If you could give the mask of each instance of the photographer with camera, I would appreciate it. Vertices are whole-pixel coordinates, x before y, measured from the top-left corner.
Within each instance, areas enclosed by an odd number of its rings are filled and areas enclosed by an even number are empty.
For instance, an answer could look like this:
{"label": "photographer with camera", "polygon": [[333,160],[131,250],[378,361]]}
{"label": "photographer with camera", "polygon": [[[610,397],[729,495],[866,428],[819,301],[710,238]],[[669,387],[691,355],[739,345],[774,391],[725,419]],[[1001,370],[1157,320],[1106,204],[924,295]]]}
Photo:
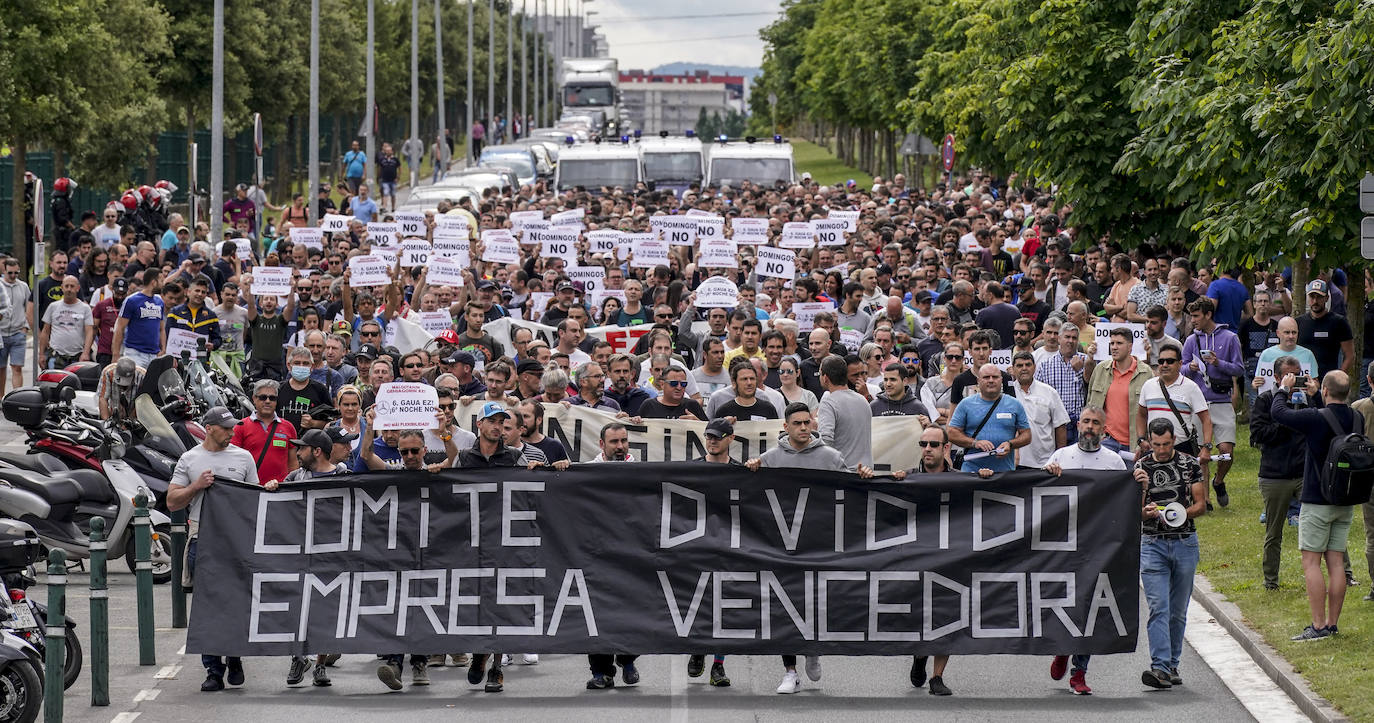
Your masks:
{"label": "photographer with camera", "polygon": [[[1231,467],[1230,456],[1233,452],[1236,439],[1236,415],[1232,400],[1235,378],[1246,376],[1241,348],[1238,336],[1224,325],[1215,323],[1216,302],[1209,298],[1201,296],[1186,307],[1193,323],[1193,333],[1188,336],[1183,345],[1183,374],[1195,382],[1201,390],[1206,401],[1212,428],[1212,441],[1221,457],[1216,464],[1216,476],[1210,479],[1220,505],[1224,508],[1230,503],[1224,480]],[[1209,459],[1201,458],[1204,482],[1208,481]]]}

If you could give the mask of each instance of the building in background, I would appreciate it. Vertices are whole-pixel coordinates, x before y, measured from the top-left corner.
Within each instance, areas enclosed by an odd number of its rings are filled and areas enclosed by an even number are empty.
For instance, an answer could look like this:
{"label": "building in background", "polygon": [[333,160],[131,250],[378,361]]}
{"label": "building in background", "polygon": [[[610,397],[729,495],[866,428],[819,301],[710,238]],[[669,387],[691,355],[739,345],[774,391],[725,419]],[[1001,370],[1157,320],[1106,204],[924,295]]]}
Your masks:
{"label": "building in background", "polygon": [[689,129],[695,130],[703,108],[708,117],[713,115],[726,116],[731,110],[742,114],[745,110],[746,78],[741,75],[714,75],[705,70],[669,75],[640,70],[628,70],[620,74],[621,95],[628,121],[627,128],[642,129],[645,134],[655,134],[661,131],[677,134]]}

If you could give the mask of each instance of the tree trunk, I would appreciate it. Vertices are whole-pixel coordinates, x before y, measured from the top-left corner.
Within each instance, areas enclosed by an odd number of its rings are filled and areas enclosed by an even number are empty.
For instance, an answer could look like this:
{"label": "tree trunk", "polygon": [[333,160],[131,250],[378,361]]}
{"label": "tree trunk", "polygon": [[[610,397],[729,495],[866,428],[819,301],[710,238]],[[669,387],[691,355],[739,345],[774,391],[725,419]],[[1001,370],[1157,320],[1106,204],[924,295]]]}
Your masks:
{"label": "tree trunk", "polygon": [[54,162],[54,179],[67,176],[65,153],[60,149],[55,149],[52,150]]}
{"label": "tree trunk", "polygon": [[1354,368],[1351,378],[1349,401],[1353,401],[1359,398],[1360,383],[1356,380],[1366,378],[1368,370],[1363,357],[1364,339],[1367,331],[1364,327],[1364,311],[1367,294],[1365,269],[1351,264],[1346,266],[1348,283],[1346,295],[1347,309],[1347,319],[1352,320],[1350,325],[1353,332]]}
{"label": "tree trunk", "polygon": [[[341,136],[341,126],[339,114],[332,114],[332,129],[330,149],[327,162],[328,167],[332,170],[337,162],[342,157]],[[321,178],[340,178],[343,176],[342,171],[336,174],[321,172]]]}
{"label": "tree trunk", "polygon": [[150,145],[146,160],[145,181],[146,185],[153,186],[159,179],[159,171],[158,164],[159,160],[158,139],[159,133],[153,133]]}
{"label": "tree trunk", "polygon": [[18,261],[22,273],[26,279],[29,266],[28,249],[30,241],[27,235],[27,229],[24,216],[24,198],[25,194],[24,175],[27,169],[26,157],[27,143],[25,138],[17,136],[11,140],[11,156],[13,164],[11,213],[12,223],[12,237],[13,255]]}
{"label": "tree trunk", "polygon": [[[224,169],[223,186],[229,199],[235,196],[234,187],[241,182],[237,160],[237,151],[235,139],[226,132],[224,139]],[[219,199],[220,203],[224,203],[223,199]]]}
{"label": "tree trunk", "polygon": [[1293,314],[1295,318],[1306,312],[1306,299],[1305,288],[1308,281],[1311,277],[1310,261],[1304,248],[1301,253],[1295,254],[1295,260],[1292,266],[1292,281],[1290,287],[1293,303]]}

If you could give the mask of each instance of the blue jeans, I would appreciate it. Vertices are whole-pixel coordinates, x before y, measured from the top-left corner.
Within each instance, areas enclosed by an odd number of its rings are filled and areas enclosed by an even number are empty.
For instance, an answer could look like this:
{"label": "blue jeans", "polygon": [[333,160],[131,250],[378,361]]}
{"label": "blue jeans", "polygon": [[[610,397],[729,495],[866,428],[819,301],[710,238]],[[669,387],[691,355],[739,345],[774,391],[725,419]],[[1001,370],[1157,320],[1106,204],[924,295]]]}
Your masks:
{"label": "blue jeans", "polygon": [[0,337],[0,359],[7,358],[10,366],[23,367],[26,363],[25,355],[27,340],[27,335],[21,331]]}
{"label": "blue jeans", "polygon": [[1247,403],[1247,408],[1252,410],[1259,392],[1252,384],[1253,381],[1257,374],[1258,364],[1258,356],[1254,356],[1249,359],[1245,360],[1244,365],[1246,371],[1245,384]]}
{"label": "blue jeans", "polygon": [[1199,547],[1196,535],[1190,534],[1182,538],[1142,535],[1140,558],[1141,583],[1146,596],[1149,612],[1147,627],[1149,649],[1152,669],[1169,670],[1177,669],[1184,642],[1187,610],[1193,586],[1194,575],[1199,559]]}
{"label": "blue jeans", "polygon": [[201,661],[208,674],[223,678],[226,671],[226,662],[228,666],[241,667],[241,659],[236,656],[231,656],[225,657],[209,655],[201,655]]}

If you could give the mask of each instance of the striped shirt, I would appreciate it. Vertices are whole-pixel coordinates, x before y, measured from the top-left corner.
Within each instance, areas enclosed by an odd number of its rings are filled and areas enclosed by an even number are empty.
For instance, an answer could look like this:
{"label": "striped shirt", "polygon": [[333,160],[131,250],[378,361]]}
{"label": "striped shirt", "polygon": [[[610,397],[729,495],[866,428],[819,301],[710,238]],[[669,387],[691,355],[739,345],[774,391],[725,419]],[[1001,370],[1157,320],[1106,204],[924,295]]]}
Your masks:
{"label": "striped shirt", "polygon": [[[1054,388],[1059,394],[1066,411],[1072,419],[1077,419],[1086,399],[1086,379],[1082,370],[1075,370],[1062,354],[1056,353],[1045,358],[1037,367],[1035,379],[1045,383]],[[1087,355],[1079,352],[1073,356],[1083,358],[1085,370]]]}

